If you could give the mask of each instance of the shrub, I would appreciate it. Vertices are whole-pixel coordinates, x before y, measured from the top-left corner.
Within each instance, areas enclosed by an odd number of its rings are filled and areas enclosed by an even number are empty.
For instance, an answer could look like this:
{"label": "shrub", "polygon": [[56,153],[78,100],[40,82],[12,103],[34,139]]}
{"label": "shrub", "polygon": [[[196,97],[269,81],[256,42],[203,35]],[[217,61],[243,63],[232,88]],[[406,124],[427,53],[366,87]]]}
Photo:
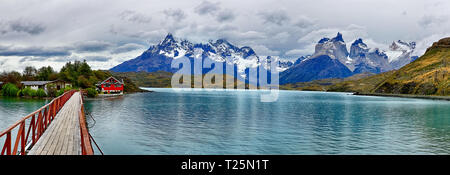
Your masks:
{"label": "shrub", "polygon": [[39,88],[36,92],[36,96],[40,98],[45,97],[48,95],[46,93],[43,89]]}
{"label": "shrub", "polygon": [[23,96],[22,91],[23,90],[19,90],[16,95],[18,97],[19,97]]}
{"label": "shrub", "polygon": [[57,91],[55,96],[57,97],[63,94],[64,93],[64,89],[59,89],[61,90]]}
{"label": "shrub", "polygon": [[11,83],[6,83],[8,84],[3,85],[1,92],[1,95],[6,96],[17,96],[19,89],[16,87],[17,86]]}
{"label": "shrub", "polygon": [[23,96],[32,97],[36,97],[37,95],[37,90],[32,89],[28,87],[26,88],[24,88],[21,93],[22,93]]}
{"label": "shrub", "polygon": [[64,88],[64,92],[72,90],[72,87],[71,86],[67,86]]}
{"label": "shrub", "polygon": [[51,97],[55,97],[57,92],[56,86],[53,84],[49,84],[47,87],[47,96]]}
{"label": "shrub", "polygon": [[93,88],[89,88],[85,89],[87,90],[87,96],[90,97],[96,97],[98,94],[97,90]]}
{"label": "shrub", "polygon": [[57,97],[63,94],[65,94],[63,93],[71,90],[72,90],[72,87],[71,86],[67,86],[63,89],[61,89],[56,92],[55,96]]}
{"label": "shrub", "polygon": [[20,95],[23,96],[28,96],[29,92],[31,89],[29,88],[24,88],[23,90],[22,88]]}

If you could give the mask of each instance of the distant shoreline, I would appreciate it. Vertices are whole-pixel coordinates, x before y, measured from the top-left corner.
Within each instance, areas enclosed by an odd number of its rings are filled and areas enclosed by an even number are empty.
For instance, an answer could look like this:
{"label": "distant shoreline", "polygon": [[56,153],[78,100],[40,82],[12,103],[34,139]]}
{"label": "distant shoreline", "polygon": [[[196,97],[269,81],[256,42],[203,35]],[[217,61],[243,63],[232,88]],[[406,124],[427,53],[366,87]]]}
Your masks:
{"label": "distant shoreline", "polygon": [[354,95],[365,96],[375,96],[390,97],[394,97],[411,98],[425,99],[438,100],[443,100],[450,101],[450,96],[437,96],[425,95],[421,95],[403,94],[393,94],[375,93],[360,93],[356,92],[352,94]]}
{"label": "distant shoreline", "polygon": [[[363,96],[372,96],[391,97],[412,98],[421,99],[442,100],[449,101],[450,101],[450,96],[440,96],[422,95],[403,94],[391,94],[373,93],[368,93],[350,92],[340,92],[343,93],[352,93],[352,95]],[[280,89],[278,90],[295,91],[302,91],[304,90],[286,89]],[[142,88],[168,88],[166,87],[139,87]],[[336,91],[312,91],[315,92],[338,92]],[[253,89],[251,90],[255,90],[257,89]],[[200,88],[203,89],[205,88]]]}

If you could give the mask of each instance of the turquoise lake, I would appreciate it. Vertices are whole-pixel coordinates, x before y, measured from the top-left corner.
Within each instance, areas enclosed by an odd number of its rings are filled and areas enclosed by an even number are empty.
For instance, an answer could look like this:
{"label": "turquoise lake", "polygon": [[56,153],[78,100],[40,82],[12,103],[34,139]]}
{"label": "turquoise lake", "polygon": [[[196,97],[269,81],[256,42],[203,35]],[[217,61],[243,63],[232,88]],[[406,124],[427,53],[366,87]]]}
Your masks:
{"label": "turquoise lake", "polygon": [[[252,154],[450,154],[450,102],[446,101],[385,97],[354,96],[348,93],[336,93],[293,91],[279,91],[279,100],[269,103],[260,101],[260,94],[267,94],[267,91],[231,90],[211,90],[199,89],[184,91],[177,91],[173,89],[147,88],[155,92],[130,94],[115,98],[95,99],[86,99],[85,107],[92,115],[95,120],[87,118],[91,133],[105,154]],[[27,100],[0,98],[0,127],[3,129],[49,101],[43,100]]]}

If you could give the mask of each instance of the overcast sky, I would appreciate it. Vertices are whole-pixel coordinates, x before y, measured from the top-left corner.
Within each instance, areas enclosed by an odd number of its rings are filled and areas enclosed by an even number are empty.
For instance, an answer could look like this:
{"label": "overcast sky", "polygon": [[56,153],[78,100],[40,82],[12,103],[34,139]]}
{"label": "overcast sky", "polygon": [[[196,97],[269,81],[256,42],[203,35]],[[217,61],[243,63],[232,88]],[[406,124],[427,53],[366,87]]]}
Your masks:
{"label": "overcast sky", "polygon": [[429,45],[441,38],[450,36],[450,1],[444,0],[244,0],[215,1],[211,0],[124,0],[120,1],[108,0],[75,0],[71,1],[61,0],[0,0],[0,72],[14,70],[21,71],[26,66],[32,65],[38,67],[52,65],[57,71],[68,61],[85,59],[95,69],[108,69],[124,61],[135,58],[153,44],[157,44],[169,31],[176,37],[190,40],[197,43],[223,38],[240,47],[251,46],[259,56],[272,55],[290,59],[313,53],[315,43],[323,37],[334,37],[337,32],[341,32],[348,46],[357,38],[361,38],[370,47],[378,47],[384,49],[394,40],[417,41],[416,55],[421,55]]}

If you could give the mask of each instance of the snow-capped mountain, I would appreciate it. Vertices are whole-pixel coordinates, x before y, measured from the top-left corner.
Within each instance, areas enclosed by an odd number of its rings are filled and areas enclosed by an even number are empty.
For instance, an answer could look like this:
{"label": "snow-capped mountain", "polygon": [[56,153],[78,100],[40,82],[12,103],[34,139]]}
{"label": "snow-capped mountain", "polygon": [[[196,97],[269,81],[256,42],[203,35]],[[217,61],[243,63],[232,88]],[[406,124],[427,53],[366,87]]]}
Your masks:
{"label": "snow-capped mountain", "polygon": [[285,71],[280,73],[280,83],[282,84],[300,82],[305,82],[319,79],[332,78],[339,78],[351,76],[352,72],[343,64],[337,59],[332,58],[328,55],[318,55],[311,59],[306,59],[298,64]]}
{"label": "snow-capped mountain", "polygon": [[387,51],[376,48],[369,48],[368,45],[363,42],[363,39],[359,38],[352,43],[350,48],[350,52],[347,51],[346,44],[341,33],[338,33],[336,37],[331,39],[327,38],[324,38],[319,41],[315,48],[315,52],[310,59],[316,57],[320,55],[327,55],[334,59],[338,59],[341,63],[345,65],[352,71],[356,70],[360,71],[362,67],[369,67],[374,70],[380,70],[378,71],[369,71],[374,73],[378,73],[400,68],[405,65],[411,62],[414,58],[412,54],[415,48],[415,42],[411,42],[409,43],[399,40],[392,43]]}
{"label": "snow-capped mountain", "polygon": [[174,38],[172,34],[168,34],[160,43],[151,47],[141,55],[134,59],[122,63],[109,70],[117,72],[140,71],[144,71],[151,72],[161,70],[171,72],[176,72],[177,69],[171,69],[171,61],[174,59],[178,59],[184,57],[191,59],[209,59],[215,62],[226,63],[234,66],[237,70],[237,75],[242,78],[246,79],[246,69],[257,69],[260,65],[267,69],[269,68],[272,61],[277,61],[279,64],[277,71],[283,72],[295,63],[292,61],[284,60],[276,56],[259,57],[251,47],[245,46],[240,48],[230,43],[224,39],[220,39],[215,42],[211,41],[205,44],[202,43],[194,44],[186,40],[181,40]]}
{"label": "snow-capped mountain", "polygon": [[265,58],[261,59],[262,63],[267,70],[269,70],[270,65],[271,61],[277,61],[278,63],[277,71],[280,72],[282,72],[290,68],[294,65],[295,61],[296,60],[287,60],[283,59],[278,56],[268,56]]}
{"label": "snow-capped mountain", "polygon": [[412,54],[415,48],[416,44],[415,42],[411,42],[409,43],[398,40],[399,41],[394,41],[390,46],[388,51],[385,52],[388,57],[388,60],[391,65],[393,69],[398,69],[411,62],[416,58],[412,55]]}
{"label": "snow-capped mountain", "polygon": [[[277,62],[276,71],[280,72],[280,83],[288,83],[301,82],[327,78],[344,78],[358,73],[367,72],[378,73],[400,68],[417,58],[412,56],[415,46],[414,42],[409,43],[398,40],[392,43],[387,51],[382,50],[378,48],[371,48],[360,39],[354,40],[348,52],[346,44],[341,33],[337,33],[336,37],[332,38],[323,38],[316,44],[314,54],[301,57],[295,60],[291,60],[283,59],[278,56],[272,56],[262,57],[258,56],[252,48],[247,46],[242,47],[238,47],[223,39],[195,44],[187,40],[175,39],[172,34],[168,34],[160,43],[152,46],[139,56],[134,59],[123,62],[109,70],[119,72],[129,72],[142,71],[151,72],[158,71],[177,72],[178,69],[171,68],[172,61],[180,58],[187,57],[191,62],[195,59],[207,59],[217,63],[226,63],[226,65],[232,65],[235,70],[233,73],[227,72],[225,73],[234,75],[241,80],[248,80],[250,70],[257,70],[261,68],[269,70],[271,62]],[[201,73],[206,73],[210,70],[201,67]]]}
{"label": "snow-capped mountain", "polygon": [[341,33],[338,33],[336,37],[332,38],[333,39],[325,38],[321,39],[315,47],[315,52],[312,57],[316,57],[322,55],[327,55],[331,57],[333,59],[337,59],[342,62],[340,63],[346,64],[347,60],[348,59],[346,59],[349,54],[346,47],[345,41],[344,41]]}
{"label": "snow-capped mountain", "polygon": [[[332,38],[323,38],[316,44],[314,54],[311,56],[303,59],[299,59],[290,70],[282,72],[280,76],[280,82],[285,83],[290,83],[308,81],[325,78],[343,78],[354,74],[366,72],[378,73],[398,69],[411,62],[418,57],[412,56],[415,46],[415,42],[406,43],[400,40],[392,43],[387,52],[378,48],[371,48],[360,38],[354,41],[351,45],[349,53],[347,50],[346,44],[341,33],[337,33],[336,37]],[[304,71],[310,69],[313,67],[323,69],[314,76]],[[314,62],[326,63],[328,65],[314,66]],[[326,58],[339,61],[338,62],[328,60]],[[308,74],[308,76],[304,76],[303,74]],[[329,57],[321,57],[325,55]],[[347,73],[351,71],[351,75]]]}

